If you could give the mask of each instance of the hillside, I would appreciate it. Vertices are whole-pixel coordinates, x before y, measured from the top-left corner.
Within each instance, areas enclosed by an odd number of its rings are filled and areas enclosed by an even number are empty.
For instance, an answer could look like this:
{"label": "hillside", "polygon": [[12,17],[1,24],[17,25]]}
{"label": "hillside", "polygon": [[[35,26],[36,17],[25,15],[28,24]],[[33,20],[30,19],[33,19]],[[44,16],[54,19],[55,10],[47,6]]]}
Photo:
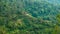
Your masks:
{"label": "hillside", "polygon": [[[39,0],[41,1],[34,0],[36,1],[32,0],[0,0],[0,34],[59,34],[60,30],[60,28],[58,33],[56,33],[57,29],[55,29],[59,27],[56,25],[58,23],[59,24],[57,20],[58,16],[57,15],[60,14],[60,5],[58,4],[59,5],[55,5],[49,2],[45,1],[43,1]],[[59,16],[60,16],[60,15],[59,15]]]}

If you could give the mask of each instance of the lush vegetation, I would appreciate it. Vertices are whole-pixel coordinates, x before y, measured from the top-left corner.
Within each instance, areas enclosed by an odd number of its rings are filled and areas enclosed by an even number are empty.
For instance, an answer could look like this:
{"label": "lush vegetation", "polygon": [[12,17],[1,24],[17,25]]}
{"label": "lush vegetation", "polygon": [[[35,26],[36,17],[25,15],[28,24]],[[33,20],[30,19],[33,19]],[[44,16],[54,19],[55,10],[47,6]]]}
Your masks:
{"label": "lush vegetation", "polygon": [[60,34],[60,14],[59,16],[60,10],[60,5],[59,4],[55,5],[46,1],[41,1],[41,0],[38,2],[39,1],[29,0],[0,0],[0,34]]}

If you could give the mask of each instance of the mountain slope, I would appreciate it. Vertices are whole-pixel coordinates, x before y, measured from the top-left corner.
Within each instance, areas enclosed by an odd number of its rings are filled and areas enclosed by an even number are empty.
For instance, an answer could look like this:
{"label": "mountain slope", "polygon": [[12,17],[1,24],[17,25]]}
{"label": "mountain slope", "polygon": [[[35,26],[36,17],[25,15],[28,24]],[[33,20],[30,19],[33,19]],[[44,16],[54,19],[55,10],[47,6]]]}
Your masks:
{"label": "mountain slope", "polygon": [[[52,34],[55,33],[56,29],[57,26],[56,26],[56,23],[57,23],[56,15],[60,13],[60,8],[59,8],[59,5],[58,6],[56,6],[48,2],[45,1],[39,1],[39,2],[37,0],[34,1],[34,0],[32,1],[32,0],[2,0],[0,1],[0,34]],[[55,26],[56,26],[56,27]]]}

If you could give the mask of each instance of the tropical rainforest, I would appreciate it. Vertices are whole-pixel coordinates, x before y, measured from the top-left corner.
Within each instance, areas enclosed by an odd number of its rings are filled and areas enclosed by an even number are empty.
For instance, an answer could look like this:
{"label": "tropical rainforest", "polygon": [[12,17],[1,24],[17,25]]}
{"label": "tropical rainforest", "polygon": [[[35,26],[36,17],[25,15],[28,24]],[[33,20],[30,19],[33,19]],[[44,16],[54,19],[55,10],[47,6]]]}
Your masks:
{"label": "tropical rainforest", "polygon": [[60,0],[0,0],[0,34],[60,34],[60,2],[59,4]]}

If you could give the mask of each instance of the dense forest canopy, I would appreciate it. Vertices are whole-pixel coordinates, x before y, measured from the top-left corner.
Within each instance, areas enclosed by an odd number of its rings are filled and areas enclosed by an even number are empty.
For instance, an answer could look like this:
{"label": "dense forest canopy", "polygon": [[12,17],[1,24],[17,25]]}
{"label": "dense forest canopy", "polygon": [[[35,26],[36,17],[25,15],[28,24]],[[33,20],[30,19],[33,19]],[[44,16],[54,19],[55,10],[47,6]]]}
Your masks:
{"label": "dense forest canopy", "polygon": [[60,34],[60,2],[59,4],[60,0],[0,0],[0,34]]}

